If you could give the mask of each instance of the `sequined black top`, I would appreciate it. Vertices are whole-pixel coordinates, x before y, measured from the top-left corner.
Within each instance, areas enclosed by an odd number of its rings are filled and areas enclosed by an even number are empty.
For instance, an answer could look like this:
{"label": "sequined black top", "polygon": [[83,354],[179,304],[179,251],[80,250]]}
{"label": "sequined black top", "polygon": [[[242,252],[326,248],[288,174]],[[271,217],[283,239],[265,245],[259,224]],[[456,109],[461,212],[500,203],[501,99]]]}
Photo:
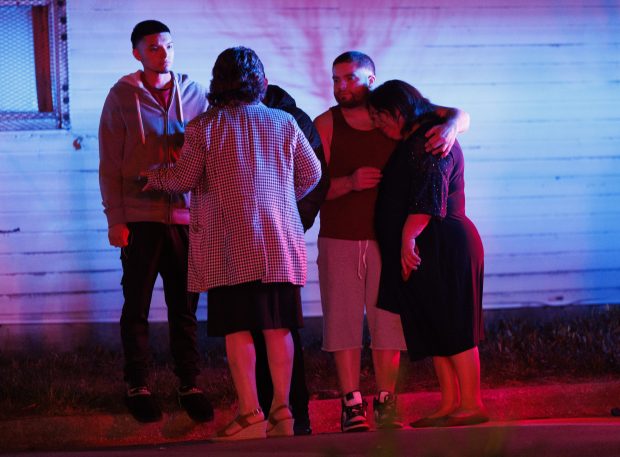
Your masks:
{"label": "sequined black top", "polygon": [[[464,163],[461,147],[456,143],[445,158],[429,155],[424,149],[427,131],[440,121],[427,118],[424,125],[405,141],[401,142],[384,168],[377,201],[376,216],[376,232],[382,259],[381,275],[377,307],[400,314],[409,356],[413,361],[429,356],[445,356],[457,354],[476,346],[483,336],[482,299],[484,272],[484,251],[482,241],[474,224],[465,216]],[[401,275],[401,248],[402,230],[408,215],[417,213],[430,214],[431,220],[415,241],[423,263],[405,282]]]}
{"label": "sequined black top", "polygon": [[409,214],[426,214],[442,218],[464,216],[465,212],[464,182],[463,175],[463,156],[460,146],[457,141],[448,155],[442,159],[438,154],[434,156],[425,152],[424,145],[427,139],[424,135],[432,125],[427,125],[414,133],[411,137],[402,144],[408,165],[410,175],[409,208]]}
{"label": "sequined black top", "polygon": [[378,236],[386,237],[399,236],[408,214],[426,214],[442,219],[446,217],[461,217],[465,215],[464,178],[463,154],[457,141],[448,155],[443,158],[426,153],[424,147],[427,140],[425,136],[429,129],[439,122],[433,117],[429,117],[407,140],[400,142],[383,170],[383,176],[379,189],[375,218],[375,224]]}

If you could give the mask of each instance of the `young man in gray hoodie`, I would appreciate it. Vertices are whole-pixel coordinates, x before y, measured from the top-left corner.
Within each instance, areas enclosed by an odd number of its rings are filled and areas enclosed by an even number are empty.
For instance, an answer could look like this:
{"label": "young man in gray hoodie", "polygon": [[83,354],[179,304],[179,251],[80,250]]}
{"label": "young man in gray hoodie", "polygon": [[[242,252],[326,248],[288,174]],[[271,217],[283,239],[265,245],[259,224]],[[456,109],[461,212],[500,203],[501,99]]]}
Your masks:
{"label": "young man in gray hoodie", "polygon": [[172,38],[168,27],[159,21],[150,20],[137,23],[131,35],[134,57],[143,65],[143,70],[122,77],[111,89],[106,99],[100,120],[99,137],[100,164],[99,177],[104,209],[108,223],[108,237],[111,245],[119,248],[123,271],[122,284],[124,302],[121,319],[121,336],[125,360],[124,377],[128,387],[125,401],[132,415],[141,422],[158,421],[162,413],[147,385],[149,357],[148,316],[153,289],[158,273],[162,277],[167,308],[171,350],[179,383],[179,401],[192,419],[199,421],[212,420],[213,408],[196,384],[199,357],[196,338],[196,311],[199,294],[187,293],[187,268],[189,209],[189,194],[171,195],[160,191],[142,192],[139,171],[173,164],[181,153],[186,123],[207,109],[206,89],[184,75],[171,72],[174,55]]}

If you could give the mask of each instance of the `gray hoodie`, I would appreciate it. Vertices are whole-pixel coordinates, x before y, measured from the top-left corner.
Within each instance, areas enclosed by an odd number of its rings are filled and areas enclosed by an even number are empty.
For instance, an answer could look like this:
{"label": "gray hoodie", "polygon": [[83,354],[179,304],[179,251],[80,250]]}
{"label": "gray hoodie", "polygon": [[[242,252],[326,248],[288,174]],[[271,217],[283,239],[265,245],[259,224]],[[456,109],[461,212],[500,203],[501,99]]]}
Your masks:
{"label": "gray hoodie", "polygon": [[104,104],[99,126],[99,152],[100,156],[99,179],[103,204],[109,227],[116,224],[131,222],[159,222],[169,224],[189,224],[189,194],[169,194],[159,191],[141,192],[143,182],[138,178],[141,171],[173,164],[179,156],[183,144],[185,127],[188,122],[208,109],[207,92],[203,86],[188,79],[187,75],[172,73],[174,83],[168,110],[163,108],[144,85],[140,76],[142,72],[138,71],[121,78],[111,89]]}

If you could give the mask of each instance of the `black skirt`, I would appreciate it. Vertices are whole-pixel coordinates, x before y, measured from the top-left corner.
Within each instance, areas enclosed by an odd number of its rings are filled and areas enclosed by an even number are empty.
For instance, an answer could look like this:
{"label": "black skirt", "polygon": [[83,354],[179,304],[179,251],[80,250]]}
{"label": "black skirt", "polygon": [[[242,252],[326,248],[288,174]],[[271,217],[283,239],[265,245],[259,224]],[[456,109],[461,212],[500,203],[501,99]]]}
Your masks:
{"label": "black skirt", "polygon": [[477,346],[483,337],[482,304],[484,269],[484,255],[482,243],[475,227],[466,217],[460,218],[447,218],[442,221],[433,218],[417,240],[417,244],[422,260],[420,268],[412,273],[410,279],[404,284],[400,278],[400,257],[389,263],[392,267],[382,268],[382,285],[386,284],[387,274],[391,278],[395,277],[401,283],[398,304],[409,356],[414,361],[430,356],[451,356]]}
{"label": "black skirt", "polygon": [[[434,158],[424,151],[425,133],[434,124],[430,122],[405,141],[400,143],[385,167],[379,189],[375,214],[377,239],[381,250],[382,264],[378,303],[378,307],[400,314],[409,356],[414,361],[430,356],[452,356],[476,347],[483,337],[482,302],[484,271],[484,251],[482,241],[474,224],[465,216],[464,169],[463,155],[457,141],[445,160]],[[415,212],[434,215],[416,240],[422,262],[418,270],[412,272],[408,282],[401,279],[401,242],[403,228],[409,215]],[[440,218],[443,209],[446,217]]]}
{"label": "black skirt", "polygon": [[263,283],[259,281],[255,281],[231,286],[223,286],[208,290],[207,331],[209,336],[222,336],[241,331],[252,331],[284,328],[295,329],[303,327],[303,321],[301,305],[300,287],[289,283]]}

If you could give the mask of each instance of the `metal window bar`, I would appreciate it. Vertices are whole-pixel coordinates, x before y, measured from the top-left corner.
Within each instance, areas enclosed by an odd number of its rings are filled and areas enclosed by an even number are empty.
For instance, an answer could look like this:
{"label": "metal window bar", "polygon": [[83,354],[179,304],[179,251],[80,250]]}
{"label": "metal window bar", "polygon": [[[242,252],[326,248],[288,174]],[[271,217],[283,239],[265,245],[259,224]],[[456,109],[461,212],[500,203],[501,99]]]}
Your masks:
{"label": "metal window bar", "polygon": [[0,0],[0,24],[9,42],[0,51],[0,80],[4,82],[0,89],[0,131],[50,129],[70,129],[67,48],[67,27],[66,4],[65,0]]}

